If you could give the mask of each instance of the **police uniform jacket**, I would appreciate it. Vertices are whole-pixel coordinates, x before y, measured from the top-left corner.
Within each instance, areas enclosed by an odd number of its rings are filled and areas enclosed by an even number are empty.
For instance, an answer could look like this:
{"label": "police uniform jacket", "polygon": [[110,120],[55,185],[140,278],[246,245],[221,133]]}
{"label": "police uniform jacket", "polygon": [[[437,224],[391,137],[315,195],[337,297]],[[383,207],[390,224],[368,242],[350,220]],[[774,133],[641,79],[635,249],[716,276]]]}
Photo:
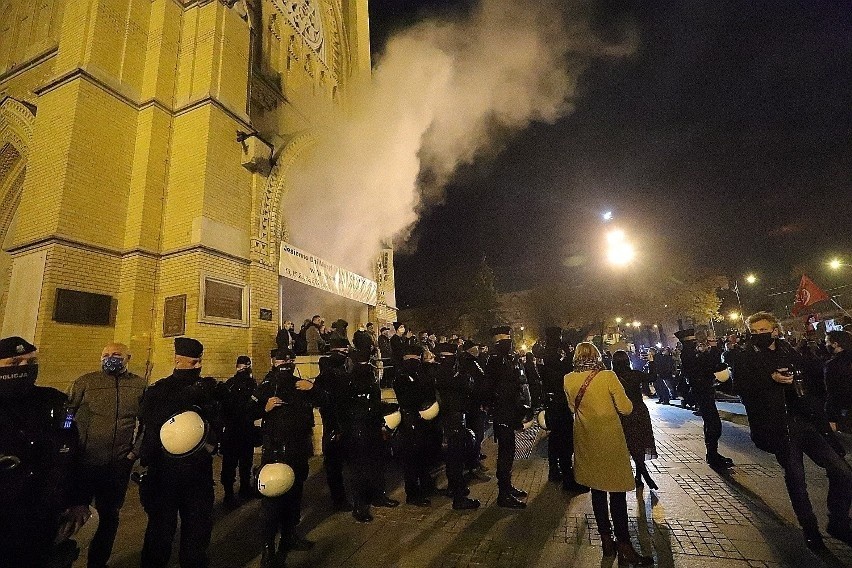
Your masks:
{"label": "police uniform jacket", "polygon": [[844,350],[834,356],[824,364],[824,378],[826,393],[825,409],[828,419],[833,422],[839,422],[844,412],[852,410],[852,352]]}
{"label": "police uniform jacket", "polygon": [[254,417],[253,397],[257,388],[257,382],[253,377],[250,370],[244,370],[237,373],[221,385],[222,409],[222,420],[224,428],[222,444],[225,450],[243,445],[252,444],[254,429],[253,421]]}
{"label": "police uniform jacket", "polygon": [[721,361],[721,352],[716,348],[711,348],[704,352],[698,351],[694,342],[685,342],[681,356],[683,373],[688,377],[690,386],[695,390],[700,391],[713,391],[715,378],[714,373],[725,368]]}
{"label": "police uniform jacket", "polygon": [[206,377],[202,378],[197,373],[185,372],[193,370],[175,370],[172,375],[158,381],[148,388],[143,398],[139,419],[146,432],[142,443],[140,459],[141,465],[192,475],[203,473],[212,474],[212,454],[204,448],[188,456],[177,458],[169,455],[162,446],[159,435],[162,425],[171,417],[184,411],[196,411],[209,426],[205,446],[215,448],[218,441],[216,434],[221,431],[221,424],[217,383],[214,378]]}
{"label": "police uniform jacket", "polygon": [[324,438],[333,437],[341,432],[341,415],[345,397],[346,382],[348,378],[345,365],[347,358],[343,355],[333,352],[331,354],[320,359],[320,373],[314,381],[314,387],[322,392],[319,409],[322,420]]}
{"label": "police uniform jacket", "polygon": [[363,427],[380,429],[384,423],[384,418],[381,403],[381,390],[372,368],[368,363],[356,363],[348,374],[344,391],[344,400],[343,405],[344,411],[341,415],[341,420],[344,431],[356,432]]}
{"label": "police uniform jacket", "polygon": [[[313,454],[312,437],[314,422],[314,407],[319,406],[322,401],[322,391],[315,386],[309,390],[298,390],[295,385],[300,378],[290,373],[273,369],[266,376],[258,388],[255,396],[257,413],[262,416],[263,450],[265,462],[272,461],[270,454],[286,452],[288,456],[307,458]],[[279,397],[285,403],[266,413],[265,406],[271,397]]]}
{"label": "police uniform jacket", "polygon": [[521,427],[524,411],[522,397],[522,387],[525,383],[523,367],[516,353],[506,355],[495,353],[490,355],[485,369],[486,383],[486,389],[490,396],[490,409],[495,424],[502,424],[514,428]]}
{"label": "police uniform jacket", "polygon": [[549,348],[545,350],[541,372],[543,393],[545,393],[545,403],[548,410],[554,410],[570,412],[567,399],[564,393],[564,377],[573,370],[573,364],[571,360],[563,356],[560,349],[556,348]]}
{"label": "police uniform jacket", "polygon": [[126,371],[118,376],[110,375],[100,371],[83,375],[74,382],[70,392],[69,406],[74,414],[74,419],[78,426],[83,460],[86,465],[99,466],[125,459],[131,450],[136,454],[140,454],[141,436],[134,437],[142,399],[147,385],[145,378]]}
{"label": "police uniform jacket", "polygon": [[395,375],[393,386],[400,409],[403,413],[414,414],[436,401],[435,390],[428,375],[431,369],[427,369],[419,360],[411,359],[402,363],[400,371]]}
{"label": "police uniform jacket", "polygon": [[28,393],[18,397],[0,397],[0,459],[4,461],[0,477],[0,542],[1,564],[8,561],[10,566],[24,566],[37,565],[36,559],[51,548],[59,526],[61,513],[70,506],[88,504],[88,497],[79,485],[80,454],[77,428],[66,408],[67,396],[56,389],[45,387],[32,387]]}

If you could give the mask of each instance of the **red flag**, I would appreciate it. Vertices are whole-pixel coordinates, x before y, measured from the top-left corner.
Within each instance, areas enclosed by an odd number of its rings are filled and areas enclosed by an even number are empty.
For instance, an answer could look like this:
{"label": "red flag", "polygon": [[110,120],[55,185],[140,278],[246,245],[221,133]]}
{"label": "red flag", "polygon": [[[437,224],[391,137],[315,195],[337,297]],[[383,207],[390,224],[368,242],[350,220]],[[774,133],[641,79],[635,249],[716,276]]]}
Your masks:
{"label": "red flag", "polygon": [[792,315],[797,316],[800,311],[805,308],[821,301],[829,300],[830,296],[805,275],[803,275],[801,282],[796,294],[794,305],[792,309]]}

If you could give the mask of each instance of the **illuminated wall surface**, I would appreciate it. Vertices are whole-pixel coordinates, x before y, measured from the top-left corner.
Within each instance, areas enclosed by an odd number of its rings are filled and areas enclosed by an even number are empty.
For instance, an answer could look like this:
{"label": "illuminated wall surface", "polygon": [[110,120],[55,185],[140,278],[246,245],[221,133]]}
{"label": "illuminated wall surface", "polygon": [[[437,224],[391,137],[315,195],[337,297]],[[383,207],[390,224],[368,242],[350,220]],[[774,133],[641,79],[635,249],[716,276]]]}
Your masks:
{"label": "illuminated wall surface", "polygon": [[[205,374],[229,376],[237,354],[253,354],[260,368],[266,364],[281,315],[278,261],[279,244],[299,212],[281,210],[281,197],[288,187],[288,171],[316,138],[313,130],[330,108],[345,106],[355,84],[369,78],[367,0],[239,0],[231,7],[221,0],[0,0],[0,255],[0,315],[3,336],[18,334],[34,341],[41,350],[40,383],[64,389],[81,373],[95,369],[101,346],[114,339],[131,345],[131,370],[157,379],[170,373],[173,335],[197,336],[205,345]],[[277,159],[270,163],[270,149],[256,137],[237,143],[237,132],[257,132],[276,147]],[[393,278],[365,275],[381,282],[380,298],[393,295]],[[369,313],[377,321],[394,317],[381,303]]]}

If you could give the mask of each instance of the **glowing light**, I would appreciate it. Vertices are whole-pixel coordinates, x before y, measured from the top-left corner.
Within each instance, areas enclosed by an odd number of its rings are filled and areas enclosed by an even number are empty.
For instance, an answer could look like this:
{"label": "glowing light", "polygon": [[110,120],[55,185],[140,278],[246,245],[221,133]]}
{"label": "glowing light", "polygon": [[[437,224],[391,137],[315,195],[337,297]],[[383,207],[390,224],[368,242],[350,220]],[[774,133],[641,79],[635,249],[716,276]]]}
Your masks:
{"label": "glowing light", "polygon": [[740,319],[740,314],[737,312],[731,312],[728,317],[732,321],[736,321]]}
{"label": "glowing light", "polygon": [[615,320],[616,323],[619,324],[622,322],[622,318],[620,317],[616,317]]}
{"label": "glowing light", "polygon": [[625,241],[625,234],[623,230],[617,229],[608,232],[606,237],[609,244],[615,245],[621,243]]}
{"label": "glowing light", "polygon": [[641,327],[641,322],[637,321],[633,321],[632,324],[634,328],[638,328]]}
{"label": "glowing light", "polygon": [[757,281],[757,277],[753,274],[749,274],[745,279],[748,284],[755,284]]}
{"label": "glowing light", "polygon": [[528,346],[525,344],[524,343],[521,347],[522,352],[523,351],[527,351],[528,350]]}
{"label": "glowing light", "polygon": [[662,348],[662,344],[661,342],[657,342],[656,345],[657,349]]}
{"label": "glowing light", "polygon": [[604,213],[603,213],[602,217],[604,221],[608,221],[612,220],[613,216],[613,215],[612,211],[608,211]]}
{"label": "glowing light", "polygon": [[830,268],[836,270],[840,268],[843,264],[839,259],[835,258],[836,259],[832,259],[829,263]]}
{"label": "glowing light", "polygon": [[658,327],[658,324],[653,324],[653,328],[656,329],[658,329],[659,325]]}
{"label": "glowing light", "polygon": [[629,264],[635,257],[635,250],[633,246],[627,243],[619,243],[608,248],[607,255],[608,260],[612,265],[623,266]]}

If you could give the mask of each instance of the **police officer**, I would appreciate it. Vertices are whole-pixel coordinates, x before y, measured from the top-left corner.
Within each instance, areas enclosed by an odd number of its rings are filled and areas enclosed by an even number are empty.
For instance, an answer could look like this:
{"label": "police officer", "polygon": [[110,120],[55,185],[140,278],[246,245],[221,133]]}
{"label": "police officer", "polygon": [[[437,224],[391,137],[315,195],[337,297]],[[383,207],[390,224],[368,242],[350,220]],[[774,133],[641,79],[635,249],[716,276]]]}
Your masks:
{"label": "police officer", "polygon": [[[291,467],[295,475],[294,484],[285,494],[274,497],[263,497],[261,505],[264,523],[264,547],[261,564],[265,568],[274,566],[277,561],[282,566],[289,550],[310,550],[314,543],[298,535],[295,529],[299,521],[304,483],[308,475],[308,460],[313,455],[312,436],[314,421],[313,408],[321,404],[322,392],[311,382],[295,376],[295,354],[287,348],[277,350],[273,361],[274,365],[258,388],[254,399],[256,406],[256,415],[262,417],[263,446],[262,464],[285,463]],[[276,560],[275,540],[280,528],[281,538]]]}
{"label": "police officer", "polygon": [[[139,420],[147,433],[143,440],[140,464],[148,469],[140,487],[140,497],[148,518],[140,565],[146,568],[163,567],[168,564],[179,514],[181,520],[180,563],[182,567],[207,567],[209,563],[207,552],[210,541],[213,523],[214,486],[212,467],[216,444],[215,435],[219,428],[216,380],[201,377],[203,345],[195,339],[179,337],[174,340],[175,358],[173,373],[149,387],[143,399]],[[200,437],[196,428],[182,429],[183,421],[171,419],[192,411],[204,422]],[[170,453],[164,446],[165,434],[169,434],[186,450],[178,454]]]}
{"label": "police officer", "polygon": [[0,564],[17,568],[70,567],[79,554],[76,543],[69,538],[90,520],[88,497],[78,484],[79,452],[77,426],[66,412],[67,396],[54,388],[35,386],[38,369],[36,347],[19,337],[10,337],[0,340],[0,555]]}
{"label": "police officer", "polygon": [[568,405],[564,389],[564,377],[573,370],[573,363],[565,354],[561,347],[561,339],[563,331],[560,327],[547,327],[545,331],[545,346],[541,373],[545,415],[549,436],[548,444],[549,480],[561,483],[564,490],[575,492],[589,492],[588,488],[575,482],[572,462],[573,450],[573,416]]}
{"label": "police officer", "polygon": [[345,459],[345,449],[341,419],[341,410],[345,397],[344,393],[347,379],[348,343],[332,337],[329,354],[320,358],[319,363],[320,372],[314,383],[314,387],[320,389],[324,394],[320,407],[322,422],[322,446],[324,467],[334,509],[341,512],[352,511],[352,505],[347,496],[344,481],[343,471]]}
{"label": "police officer", "polygon": [[519,499],[528,496],[525,491],[513,487],[511,478],[515,449],[515,431],[521,428],[525,411],[522,402],[523,398],[524,374],[522,362],[515,351],[509,326],[496,326],[491,329],[494,345],[485,369],[486,389],[490,396],[489,406],[494,426],[494,434],[498,445],[497,468],[498,492],[497,504],[502,507],[514,509],[523,509],[527,505]]}
{"label": "police officer", "polygon": [[426,506],[430,504],[427,494],[432,484],[429,469],[427,438],[428,434],[426,422],[419,413],[436,401],[435,391],[427,377],[421,361],[423,347],[418,343],[405,345],[401,368],[397,371],[393,384],[402,417],[397,433],[399,437],[404,468],[404,480],[406,495],[406,503],[418,506]]}
{"label": "police officer", "polygon": [[459,371],[472,386],[472,391],[468,400],[468,406],[465,411],[466,427],[473,431],[475,438],[474,448],[467,457],[466,468],[471,476],[481,481],[491,481],[491,476],[486,473],[486,469],[482,462],[481,446],[484,436],[487,419],[487,415],[483,408],[488,398],[485,391],[485,375],[482,367],[479,362],[480,346],[473,341],[467,340],[462,343],[462,349],[458,356]]}
{"label": "police officer", "polygon": [[698,342],[694,328],[677,331],[674,335],[681,341],[683,348],[681,355],[683,373],[688,378],[695,402],[703,419],[707,462],[713,469],[727,469],[734,465],[731,459],[718,453],[718,441],[721,437],[722,427],[720,416],[716,405],[714,381],[715,377],[714,373],[722,370],[724,366],[721,361],[721,352],[714,346],[708,345],[706,341]]}
{"label": "police officer", "polygon": [[127,346],[119,343],[109,343],[102,351],[100,359],[101,370],[83,375],[74,382],[70,391],[69,408],[73,413],[80,433],[82,483],[88,496],[92,497],[99,516],[98,528],[88,550],[87,561],[89,568],[104,568],[110,556],[119,525],[119,514],[125,499],[130,473],[141,447],[141,430],[137,430],[137,418],[147,381],[126,368],[131,356]]}
{"label": "police officer", "polygon": [[468,428],[466,415],[470,407],[470,401],[473,395],[473,378],[469,373],[460,372],[456,359],[456,344],[443,343],[436,346],[436,354],[438,358],[439,370],[436,384],[441,403],[441,415],[444,432],[447,442],[446,471],[448,482],[448,493],[453,499],[453,510],[477,509],[481,503],[477,500],[468,498],[469,491],[464,479],[464,467],[470,456],[476,449],[476,434]]}
{"label": "police officer", "polygon": [[369,360],[357,351],[353,351],[349,354],[352,361],[352,369],[347,375],[342,406],[341,421],[347,453],[353,479],[354,506],[353,517],[360,522],[369,522],[373,520],[370,510],[371,505],[381,507],[395,507],[399,505],[398,501],[388,498],[385,492],[382,431],[384,420],[381,404],[381,391]]}
{"label": "police officer", "polygon": [[234,503],[234,487],[237,471],[239,471],[240,483],[239,495],[244,498],[251,498],[254,492],[251,479],[254,451],[254,430],[252,397],[254,396],[257,385],[252,373],[252,362],[250,357],[242,355],[236,359],[236,373],[222,385],[222,414],[223,430],[221,448],[222,459],[221,480],[225,494],[225,503]]}

